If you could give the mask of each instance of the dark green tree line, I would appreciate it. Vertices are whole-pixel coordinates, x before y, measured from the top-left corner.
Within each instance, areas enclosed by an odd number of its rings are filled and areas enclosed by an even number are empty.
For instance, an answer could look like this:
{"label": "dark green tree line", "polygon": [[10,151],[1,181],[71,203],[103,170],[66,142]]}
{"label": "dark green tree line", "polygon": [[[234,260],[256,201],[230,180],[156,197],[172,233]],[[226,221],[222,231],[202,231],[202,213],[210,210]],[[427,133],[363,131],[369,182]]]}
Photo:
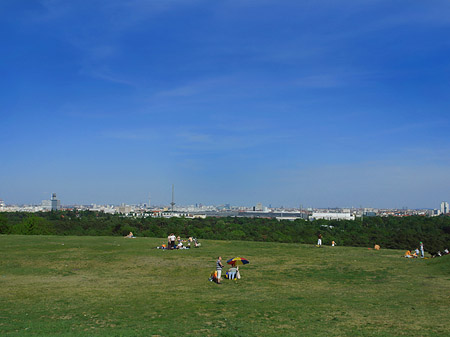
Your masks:
{"label": "dark green tree line", "polygon": [[427,250],[433,252],[450,247],[450,217],[444,216],[430,218],[417,216],[405,217],[368,217],[363,220],[321,220],[309,221],[300,219],[292,221],[263,218],[228,217],[209,217],[205,219],[165,218],[134,218],[89,211],[59,211],[57,212],[40,212],[32,214],[20,212],[0,213],[0,234],[49,235],[59,235],[124,236],[131,231],[137,236],[165,238],[170,232],[185,237],[193,236],[201,239],[234,240],[299,243],[307,243],[311,244],[316,242],[318,233],[322,233],[324,244],[328,245],[334,240],[338,245],[371,247],[375,244],[379,244],[382,248],[413,249],[417,247],[419,242],[423,241]]}

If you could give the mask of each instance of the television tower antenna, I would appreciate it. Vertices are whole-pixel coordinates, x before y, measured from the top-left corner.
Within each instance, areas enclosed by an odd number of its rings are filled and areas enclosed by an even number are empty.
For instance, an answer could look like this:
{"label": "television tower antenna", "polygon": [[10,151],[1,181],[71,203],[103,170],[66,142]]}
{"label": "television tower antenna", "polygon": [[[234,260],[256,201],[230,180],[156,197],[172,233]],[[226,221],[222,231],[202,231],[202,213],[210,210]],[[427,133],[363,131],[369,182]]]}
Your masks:
{"label": "television tower antenna", "polygon": [[170,203],[172,211],[173,214],[174,211],[174,204],[175,206],[174,197],[174,185],[172,185],[172,202]]}

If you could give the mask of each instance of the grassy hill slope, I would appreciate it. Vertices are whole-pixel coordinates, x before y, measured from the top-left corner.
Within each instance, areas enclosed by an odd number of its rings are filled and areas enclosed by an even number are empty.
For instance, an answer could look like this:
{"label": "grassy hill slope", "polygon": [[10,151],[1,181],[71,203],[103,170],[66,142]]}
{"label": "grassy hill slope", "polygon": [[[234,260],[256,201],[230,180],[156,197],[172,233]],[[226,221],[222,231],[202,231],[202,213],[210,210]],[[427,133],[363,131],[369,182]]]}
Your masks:
{"label": "grassy hill slope", "polygon": [[[394,250],[373,251],[366,248],[338,247],[317,248],[309,245],[220,241],[202,241],[202,248],[177,251],[164,251],[155,249],[164,239],[145,238],[127,239],[112,237],[2,236],[0,238],[0,335],[13,336],[152,336],[206,335],[211,336],[253,336],[257,335],[300,336],[439,336],[450,335],[450,256],[426,260],[401,258],[402,252]],[[224,281],[221,286],[207,281],[218,255],[222,255],[224,260],[240,255],[250,260],[250,264],[241,267],[242,280]]]}

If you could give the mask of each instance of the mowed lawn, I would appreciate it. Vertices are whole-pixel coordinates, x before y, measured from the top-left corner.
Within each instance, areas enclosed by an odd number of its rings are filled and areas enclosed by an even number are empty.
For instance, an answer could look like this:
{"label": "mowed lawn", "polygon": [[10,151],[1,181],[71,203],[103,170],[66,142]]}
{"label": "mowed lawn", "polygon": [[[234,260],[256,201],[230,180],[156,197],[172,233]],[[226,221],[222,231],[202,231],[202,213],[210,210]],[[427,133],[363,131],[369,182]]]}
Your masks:
{"label": "mowed lawn", "polygon": [[[115,237],[1,236],[0,243],[0,336],[180,336],[184,335],[207,336],[450,336],[450,256],[433,259],[401,259],[403,251],[345,247],[329,247],[317,248],[313,245],[203,240],[201,248],[176,251],[155,250],[165,239],[145,238],[127,239]],[[242,279],[237,281],[224,280],[220,286],[207,280],[219,254],[224,260],[241,255],[251,262],[241,268]]]}

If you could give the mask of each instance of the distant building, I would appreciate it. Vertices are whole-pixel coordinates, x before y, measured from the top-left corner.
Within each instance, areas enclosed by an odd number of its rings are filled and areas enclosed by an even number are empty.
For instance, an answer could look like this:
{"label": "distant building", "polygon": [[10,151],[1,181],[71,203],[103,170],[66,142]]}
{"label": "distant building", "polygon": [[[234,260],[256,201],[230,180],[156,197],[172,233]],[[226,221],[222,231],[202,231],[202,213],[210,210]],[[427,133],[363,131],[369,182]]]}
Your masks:
{"label": "distant building", "polygon": [[449,203],[444,201],[441,204],[441,214],[445,214],[449,213]]}
{"label": "distant building", "polygon": [[355,220],[355,215],[351,213],[323,213],[313,212],[310,218],[317,220],[319,219],[332,220]]}
{"label": "distant building", "polygon": [[41,205],[43,210],[48,211],[50,211],[52,208],[52,201],[50,200],[42,200]]}
{"label": "distant building", "polygon": [[132,209],[132,207],[128,205],[123,205],[123,204],[117,208],[118,213],[124,214],[128,214],[131,213]]}
{"label": "distant building", "polygon": [[433,217],[435,216],[439,216],[441,213],[442,212],[438,209],[434,209],[432,210],[427,210],[427,215]]}
{"label": "distant building", "polygon": [[56,193],[54,193],[52,194],[51,203],[51,209],[52,211],[56,211],[60,209],[60,200],[56,199]]}
{"label": "distant building", "polygon": [[297,217],[285,216],[279,216],[281,217],[277,217],[275,218],[279,221],[285,220],[294,221],[302,218]]}

